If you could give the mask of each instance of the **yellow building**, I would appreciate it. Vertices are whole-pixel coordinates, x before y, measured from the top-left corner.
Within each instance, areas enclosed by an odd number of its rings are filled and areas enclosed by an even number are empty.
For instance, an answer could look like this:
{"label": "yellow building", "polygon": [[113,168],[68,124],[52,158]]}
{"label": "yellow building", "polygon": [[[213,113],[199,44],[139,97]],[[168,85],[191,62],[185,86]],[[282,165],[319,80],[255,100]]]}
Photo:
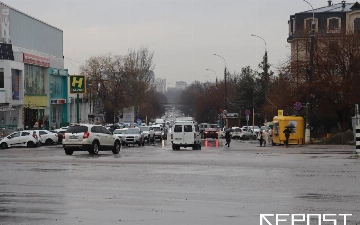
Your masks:
{"label": "yellow building", "polygon": [[290,126],[291,133],[289,139],[289,144],[297,145],[300,144],[304,144],[305,142],[304,125],[304,121],[303,117],[297,116],[275,116],[273,119],[273,132],[272,130],[273,142],[272,140],[273,145],[278,144],[284,144],[285,138],[285,134],[282,132],[285,130],[286,126]]}

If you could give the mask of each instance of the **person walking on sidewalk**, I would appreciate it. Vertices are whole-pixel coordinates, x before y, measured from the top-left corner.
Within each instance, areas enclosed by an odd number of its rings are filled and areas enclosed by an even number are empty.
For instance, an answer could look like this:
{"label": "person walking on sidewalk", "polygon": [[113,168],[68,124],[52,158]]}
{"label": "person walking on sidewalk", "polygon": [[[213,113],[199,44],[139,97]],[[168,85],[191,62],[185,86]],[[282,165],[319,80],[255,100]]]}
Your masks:
{"label": "person walking on sidewalk", "polygon": [[263,140],[262,131],[260,130],[257,136],[257,140],[258,139],[260,143],[260,148],[262,146],[263,142]]}
{"label": "person walking on sidewalk", "polygon": [[269,145],[268,141],[269,137],[268,131],[266,129],[262,134],[263,142],[264,140],[264,145],[265,147]]}
{"label": "person walking on sidewalk", "polygon": [[285,135],[285,139],[286,137],[285,143],[284,143],[286,147],[287,148],[289,144],[289,137],[291,132],[289,128],[290,127],[286,127],[286,128],[283,132]]}

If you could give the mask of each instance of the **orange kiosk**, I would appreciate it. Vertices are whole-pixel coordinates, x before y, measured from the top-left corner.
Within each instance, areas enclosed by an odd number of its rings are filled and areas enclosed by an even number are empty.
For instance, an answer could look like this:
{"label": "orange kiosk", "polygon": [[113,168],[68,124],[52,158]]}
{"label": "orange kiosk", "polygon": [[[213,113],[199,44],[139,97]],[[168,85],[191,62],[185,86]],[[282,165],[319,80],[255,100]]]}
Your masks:
{"label": "orange kiosk", "polygon": [[285,135],[283,132],[287,126],[290,128],[291,132],[289,139],[289,144],[296,145],[303,144],[305,143],[304,122],[304,118],[300,116],[283,116],[282,114],[282,110],[278,110],[278,116],[273,117],[273,127],[272,134],[273,138],[272,143],[273,145],[277,145],[284,144],[285,140],[286,140]]}

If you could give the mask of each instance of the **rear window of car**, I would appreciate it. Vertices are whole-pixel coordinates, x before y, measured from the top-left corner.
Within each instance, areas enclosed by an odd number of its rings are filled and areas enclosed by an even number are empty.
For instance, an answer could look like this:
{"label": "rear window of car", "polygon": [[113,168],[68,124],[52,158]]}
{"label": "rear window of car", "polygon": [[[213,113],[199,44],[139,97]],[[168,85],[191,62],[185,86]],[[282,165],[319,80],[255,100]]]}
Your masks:
{"label": "rear window of car", "polygon": [[68,127],[68,128],[65,133],[83,133],[88,131],[88,127],[86,126],[72,126]]}
{"label": "rear window of car", "polygon": [[175,125],[174,130],[174,132],[182,132],[182,125]]}
{"label": "rear window of car", "polygon": [[192,125],[184,125],[184,132],[192,132]]}

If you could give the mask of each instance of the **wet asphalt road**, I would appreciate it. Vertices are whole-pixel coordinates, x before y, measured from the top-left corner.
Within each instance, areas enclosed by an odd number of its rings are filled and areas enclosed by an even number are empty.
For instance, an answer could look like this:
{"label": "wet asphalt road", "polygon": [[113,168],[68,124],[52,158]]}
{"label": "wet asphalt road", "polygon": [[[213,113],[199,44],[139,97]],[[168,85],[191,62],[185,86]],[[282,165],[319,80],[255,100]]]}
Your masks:
{"label": "wet asphalt road", "polygon": [[[76,152],[71,156],[66,156],[60,145],[48,147],[44,146],[32,149],[26,148],[17,148],[0,150],[0,224],[45,224],[49,225],[58,224],[102,224],[151,224],[158,225],[181,224],[202,224],[210,225],[229,224],[246,225],[259,224],[260,214],[288,214],[311,213],[354,214],[346,220],[348,225],[360,224],[360,159],[354,157],[354,146],[317,146],[284,148],[283,146],[259,147],[257,143],[249,141],[242,142],[232,141],[230,148],[224,147],[222,140],[216,141],[211,140],[202,142],[202,150],[181,149],[180,151],[173,151],[168,141],[142,147],[122,147],[120,155],[114,155],[110,152],[102,152],[97,156],[90,155],[86,152]],[[279,225],[290,225],[290,222],[280,222]],[[337,219],[338,225],[344,224],[341,219]]]}

